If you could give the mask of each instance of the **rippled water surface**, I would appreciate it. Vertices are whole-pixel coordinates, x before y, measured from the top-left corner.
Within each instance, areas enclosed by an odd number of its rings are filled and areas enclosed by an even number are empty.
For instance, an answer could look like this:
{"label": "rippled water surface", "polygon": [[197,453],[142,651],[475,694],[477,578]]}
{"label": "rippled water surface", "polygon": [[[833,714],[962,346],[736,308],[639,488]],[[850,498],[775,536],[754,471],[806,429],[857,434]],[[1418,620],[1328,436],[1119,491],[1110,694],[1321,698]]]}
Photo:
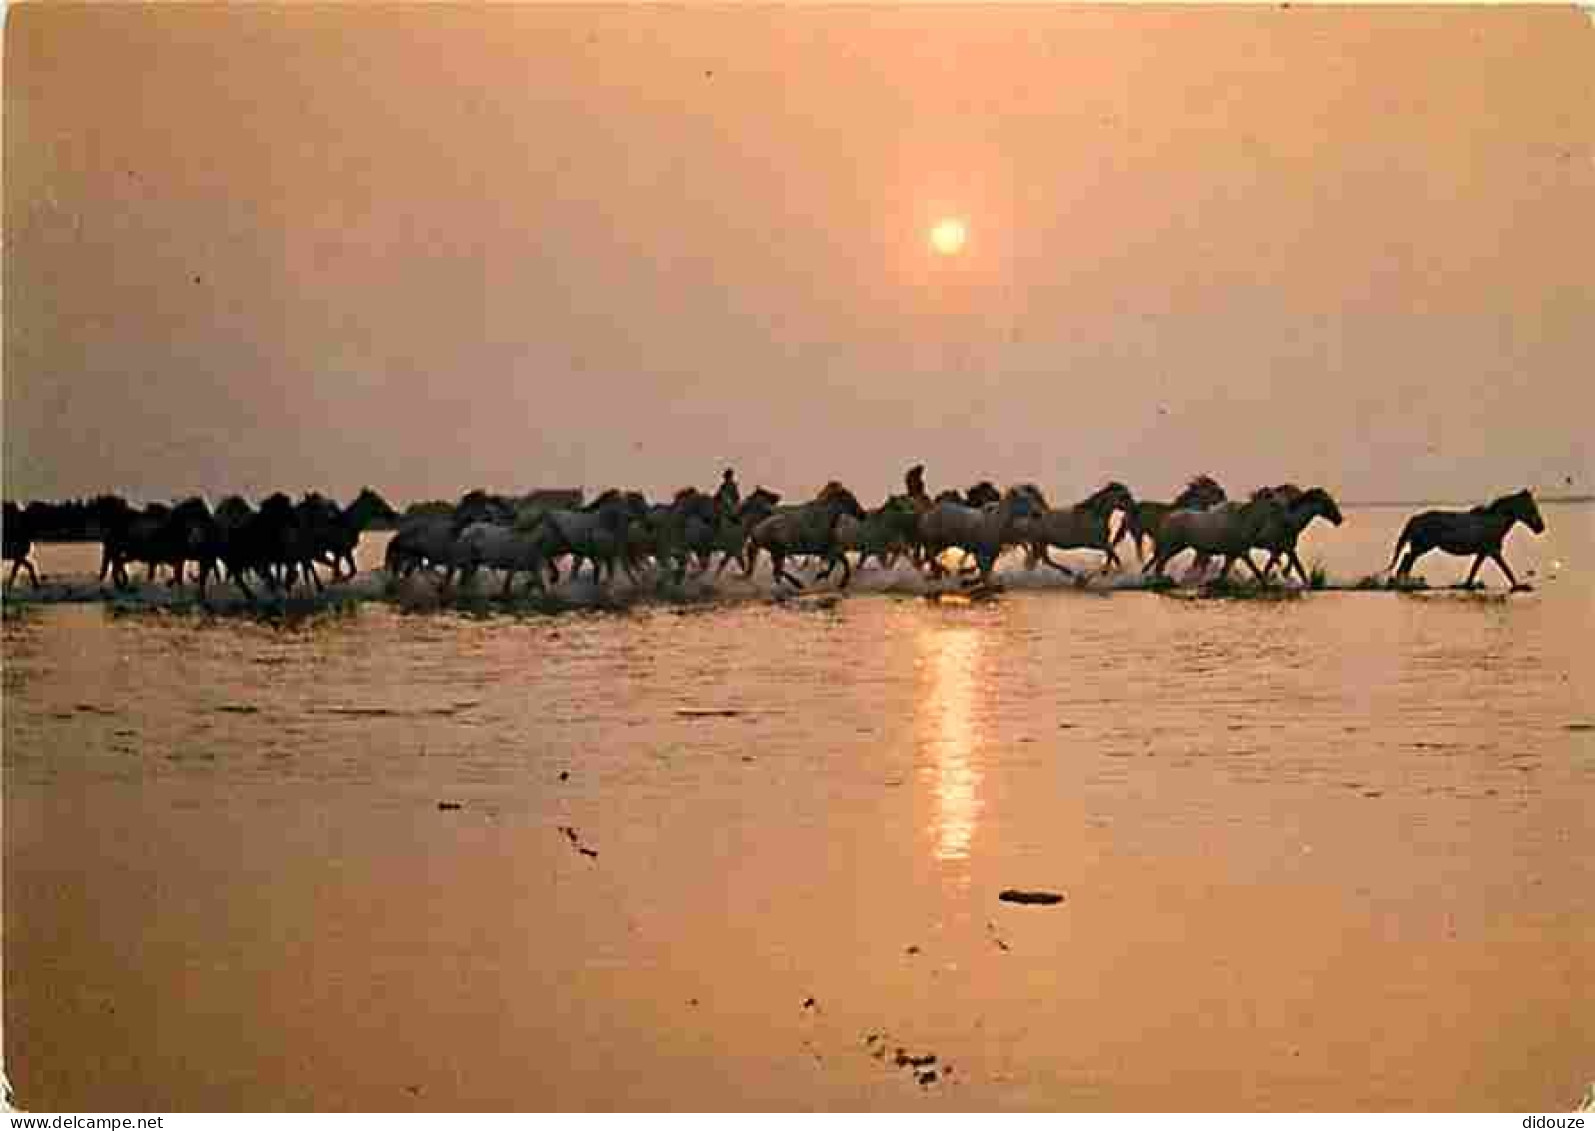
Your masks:
{"label": "rippled water surface", "polygon": [[[37,1109],[426,1108],[684,1108],[1565,1109],[1595,1074],[1595,509],[1547,506],[1548,535],[1512,534],[1507,558],[1537,575],[1532,595],[1314,593],[1292,601],[1220,601],[1017,587],[994,603],[954,606],[867,592],[837,601],[642,607],[627,613],[406,613],[379,602],[286,624],[78,605],[8,608],[4,629],[5,1040],[20,1104]],[[1345,576],[1383,566],[1402,514],[1367,510],[1312,536],[1312,551]],[[1063,892],[1056,907],[1001,902],[1008,887]],[[1435,582],[1462,574],[1456,561],[1424,563]]]}

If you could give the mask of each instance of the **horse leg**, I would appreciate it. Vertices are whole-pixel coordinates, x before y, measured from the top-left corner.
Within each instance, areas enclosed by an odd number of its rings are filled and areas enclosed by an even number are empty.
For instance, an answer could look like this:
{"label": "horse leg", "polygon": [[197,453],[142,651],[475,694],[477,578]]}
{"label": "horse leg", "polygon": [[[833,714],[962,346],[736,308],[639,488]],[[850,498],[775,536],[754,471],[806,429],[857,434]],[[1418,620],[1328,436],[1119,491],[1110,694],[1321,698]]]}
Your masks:
{"label": "horse leg", "polygon": [[14,587],[16,576],[21,566],[24,559],[16,559],[4,586],[9,589]]}
{"label": "horse leg", "polygon": [[1415,546],[1410,546],[1397,571],[1396,576],[1398,581],[1405,581],[1418,560],[1430,550],[1429,546],[1421,549]]}
{"label": "horse leg", "polygon": [[1050,557],[1050,548],[1044,544],[1038,544],[1035,549],[1039,562],[1047,565],[1071,578],[1076,576],[1075,571],[1065,564],[1057,562]]}
{"label": "horse leg", "polygon": [[[838,587],[840,589],[846,589],[850,581],[853,572],[845,551],[838,553],[836,560],[840,562],[843,570],[843,574]],[[828,563],[827,568],[827,573],[830,571],[831,567]]]}
{"label": "horse leg", "polygon": [[[1244,561],[1249,568],[1260,585],[1267,586],[1268,582],[1268,578],[1259,568],[1251,557],[1248,549],[1240,555],[1240,560]],[[1226,566],[1226,573],[1229,567]]]}
{"label": "horse leg", "polygon": [[785,570],[785,552],[771,547],[770,552],[772,560],[773,574],[777,581],[784,580],[799,589],[805,588],[804,582]]}
{"label": "horse leg", "polygon": [[1296,549],[1292,547],[1286,551],[1288,560],[1286,572],[1288,578],[1290,568],[1294,567],[1303,584],[1310,586],[1311,581],[1299,558]]}
{"label": "horse leg", "polygon": [[1474,588],[1476,577],[1482,565],[1489,555],[1485,551],[1476,555],[1476,556],[1466,579],[1462,585],[1463,589],[1470,589]]}
{"label": "horse leg", "polygon": [[1491,553],[1490,557],[1506,576],[1513,590],[1526,589],[1530,587],[1519,582],[1505,561],[1500,549]]}

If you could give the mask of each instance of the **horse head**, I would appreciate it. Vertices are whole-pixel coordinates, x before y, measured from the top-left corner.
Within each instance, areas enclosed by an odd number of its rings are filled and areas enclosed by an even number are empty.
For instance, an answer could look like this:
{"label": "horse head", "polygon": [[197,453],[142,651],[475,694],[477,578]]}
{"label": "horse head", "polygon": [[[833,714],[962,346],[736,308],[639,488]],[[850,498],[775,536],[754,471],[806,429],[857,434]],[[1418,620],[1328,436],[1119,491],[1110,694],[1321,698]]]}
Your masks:
{"label": "horse head", "polygon": [[822,493],[821,500],[830,512],[832,526],[842,514],[847,514],[861,521],[866,520],[867,514],[851,491],[836,481],[831,481]]}
{"label": "horse head", "polygon": [[626,491],[619,497],[628,514],[635,518],[646,517],[650,511],[650,506],[645,495],[641,491]]}
{"label": "horse head", "polygon": [[1134,512],[1135,500],[1127,487],[1119,481],[1110,481],[1095,492],[1080,504],[1082,508],[1105,516],[1116,510]]}
{"label": "horse head", "polygon": [[716,520],[719,512],[715,499],[693,488],[678,492],[671,506],[676,511],[686,518],[695,518],[712,525]]}
{"label": "horse head", "polygon": [[241,497],[237,495],[229,495],[219,503],[214,513],[217,519],[227,525],[235,525],[247,518],[251,513],[251,509],[248,503]]}
{"label": "horse head", "polygon": [[294,515],[294,505],[288,495],[281,492],[275,492],[261,502],[259,513],[262,518],[275,522],[292,522]]}
{"label": "horse head", "polygon": [[1010,517],[1023,519],[1037,516],[1045,511],[1044,498],[1037,487],[1030,484],[1022,484],[1011,487],[999,497],[1001,502],[994,504],[983,504],[981,509],[990,509],[993,505],[1006,510]]}
{"label": "horse head", "polygon": [[344,513],[353,516],[362,517],[366,520],[396,521],[401,515],[377,492],[365,485]]}
{"label": "horse head", "polygon": [[609,488],[602,492],[582,509],[591,512],[597,512],[623,498],[622,492],[617,488]]}
{"label": "horse head", "polygon": [[1545,523],[1530,490],[1526,488],[1518,492],[1501,498],[1492,503],[1490,509],[1505,513],[1522,522],[1535,534],[1542,534],[1545,529]]}
{"label": "horse head", "polygon": [[1184,489],[1175,499],[1173,505],[1175,509],[1206,509],[1227,501],[1227,495],[1221,485],[1210,476],[1204,474],[1193,477]]}
{"label": "horse head", "polygon": [[967,505],[974,507],[984,507],[986,504],[1000,502],[1004,495],[988,480],[983,480],[970,487],[966,494]]}
{"label": "horse head", "polygon": [[1343,516],[1334,498],[1323,487],[1315,486],[1299,494],[1298,498],[1291,504],[1294,509],[1311,508],[1310,512],[1322,516],[1336,526],[1343,524]]}

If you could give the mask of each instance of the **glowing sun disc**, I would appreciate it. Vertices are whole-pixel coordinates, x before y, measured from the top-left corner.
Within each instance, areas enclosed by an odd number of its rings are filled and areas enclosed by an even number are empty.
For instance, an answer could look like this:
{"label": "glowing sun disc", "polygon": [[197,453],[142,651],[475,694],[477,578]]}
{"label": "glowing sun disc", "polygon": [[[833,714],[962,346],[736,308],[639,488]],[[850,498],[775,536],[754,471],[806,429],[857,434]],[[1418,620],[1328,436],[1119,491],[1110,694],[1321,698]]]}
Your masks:
{"label": "glowing sun disc", "polygon": [[930,240],[933,248],[942,255],[953,255],[959,253],[965,245],[968,234],[966,225],[962,220],[955,218],[948,218],[940,221],[933,228],[930,234]]}

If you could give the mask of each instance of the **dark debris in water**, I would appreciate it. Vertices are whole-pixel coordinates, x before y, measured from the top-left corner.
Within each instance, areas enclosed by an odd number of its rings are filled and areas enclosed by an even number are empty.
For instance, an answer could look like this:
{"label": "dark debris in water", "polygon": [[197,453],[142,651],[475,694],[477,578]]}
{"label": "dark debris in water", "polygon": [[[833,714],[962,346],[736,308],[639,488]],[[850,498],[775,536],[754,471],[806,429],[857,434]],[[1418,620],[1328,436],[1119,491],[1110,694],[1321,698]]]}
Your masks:
{"label": "dark debris in water", "polygon": [[1055,905],[1063,902],[1065,898],[1064,894],[1042,890],[1006,889],[999,893],[999,900],[1011,903],[1030,905]]}
{"label": "dark debris in water", "polygon": [[883,1029],[865,1033],[863,1043],[872,1059],[889,1063],[894,1067],[907,1069],[917,1083],[923,1087],[927,1087],[951,1076],[953,1071],[951,1065],[940,1063],[938,1055],[932,1052],[912,1053],[905,1047],[900,1045],[893,1046],[890,1042],[890,1034]]}
{"label": "dark debris in water", "polygon": [[597,850],[583,844],[578,831],[571,826],[558,826],[558,831],[563,834],[572,846],[579,854],[595,860],[599,854]]}

